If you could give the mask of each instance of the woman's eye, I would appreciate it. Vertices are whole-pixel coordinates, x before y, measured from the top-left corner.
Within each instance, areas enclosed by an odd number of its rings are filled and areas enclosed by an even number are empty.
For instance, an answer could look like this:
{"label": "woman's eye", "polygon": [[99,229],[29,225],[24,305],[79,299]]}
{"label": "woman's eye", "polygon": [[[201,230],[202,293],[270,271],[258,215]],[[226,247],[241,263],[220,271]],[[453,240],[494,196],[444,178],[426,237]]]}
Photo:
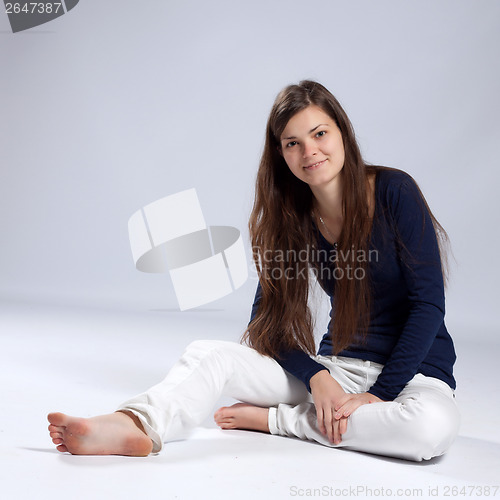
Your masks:
{"label": "woman's eye", "polygon": [[317,137],[321,137],[325,135],[326,133],[326,131],[319,131],[316,135]]}
{"label": "woman's eye", "polygon": [[292,147],[297,144],[296,141],[292,141],[288,143],[286,147],[288,148]]}

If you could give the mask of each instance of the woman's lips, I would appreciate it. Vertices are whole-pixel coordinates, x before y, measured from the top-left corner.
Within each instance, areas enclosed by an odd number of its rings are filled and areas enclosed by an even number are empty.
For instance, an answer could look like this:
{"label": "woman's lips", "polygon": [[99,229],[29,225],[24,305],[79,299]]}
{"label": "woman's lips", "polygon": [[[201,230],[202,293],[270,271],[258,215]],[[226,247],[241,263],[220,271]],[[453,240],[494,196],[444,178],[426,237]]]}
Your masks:
{"label": "woman's lips", "polygon": [[311,171],[309,170],[314,170],[321,166],[326,160],[327,159],[320,161],[305,167],[303,168],[305,169]]}

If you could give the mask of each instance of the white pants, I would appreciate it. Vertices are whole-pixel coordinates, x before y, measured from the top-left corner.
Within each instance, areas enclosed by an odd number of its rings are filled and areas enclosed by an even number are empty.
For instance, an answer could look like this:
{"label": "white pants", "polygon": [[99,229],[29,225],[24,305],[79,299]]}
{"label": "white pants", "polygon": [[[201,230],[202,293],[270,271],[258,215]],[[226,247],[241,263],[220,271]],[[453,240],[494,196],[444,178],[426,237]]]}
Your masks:
{"label": "white pants", "polygon": [[[443,454],[450,446],[458,432],[460,418],[452,389],[443,381],[418,374],[409,382],[394,401],[362,405],[348,418],[347,429],[339,445],[333,445],[317,429],[315,408],[311,398],[303,383],[285,371],[275,360],[261,355],[249,347],[232,342],[203,340],[191,343],[163,381],[141,394],[123,403],[118,409],[132,412],[140,419],[146,432],[153,442],[153,452],[161,451],[163,442],[185,438],[187,432],[207,418],[220,396],[228,396],[247,403],[270,408],[268,422],[271,433],[315,441],[327,446],[338,447],[418,461]],[[315,360],[324,365],[347,393],[358,393],[367,391],[375,381],[383,366],[379,364],[354,358],[315,356]]]}

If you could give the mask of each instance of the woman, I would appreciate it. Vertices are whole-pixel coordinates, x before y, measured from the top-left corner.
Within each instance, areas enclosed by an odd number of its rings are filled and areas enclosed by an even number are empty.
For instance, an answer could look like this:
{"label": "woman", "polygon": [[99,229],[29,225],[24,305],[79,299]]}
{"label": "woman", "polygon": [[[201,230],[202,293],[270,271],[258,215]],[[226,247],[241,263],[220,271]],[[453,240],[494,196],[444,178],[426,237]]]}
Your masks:
{"label": "woman", "polygon": [[[215,420],[222,429],[241,428],[313,440],[322,444],[419,461],[445,453],[458,433],[459,415],[454,398],[455,383],[452,372],[456,352],[444,323],[444,284],[439,241],[446,241],[446,234],[433,216],[412,177],[398,170],[364,164],[349,119],[333,95],[317,82],[305,81],[285,88],[276,99],[268,121],[266,141],[257,178],[255,201],[249,225],[259,280],[252,316],[244,337],[250,346],[218,341],[194,341],[162,382],[124,403],[115,413],[83,420],[58,413],[49,414],[49,432],[59,451],[77,454],[145,455],[161,450],[163,442],[183,437],[184,432],[201,422],[222,394],[245,402],[217,410]],[[313,320],[307,304],[312,273],[332,299],[331,324],[315,356]]]}

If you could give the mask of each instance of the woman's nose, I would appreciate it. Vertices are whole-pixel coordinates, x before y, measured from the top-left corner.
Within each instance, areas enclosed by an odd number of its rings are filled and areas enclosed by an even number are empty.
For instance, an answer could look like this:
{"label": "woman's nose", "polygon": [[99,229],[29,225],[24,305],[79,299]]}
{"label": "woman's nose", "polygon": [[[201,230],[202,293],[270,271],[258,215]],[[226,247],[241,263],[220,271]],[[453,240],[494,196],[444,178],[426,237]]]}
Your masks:
{"label": "woman's nose", "polygon": [[303,145],[303,157],[305,158],[310,157],[316,154],[317,152],[317,148],[316,144],[312,141],[305,141]]}

